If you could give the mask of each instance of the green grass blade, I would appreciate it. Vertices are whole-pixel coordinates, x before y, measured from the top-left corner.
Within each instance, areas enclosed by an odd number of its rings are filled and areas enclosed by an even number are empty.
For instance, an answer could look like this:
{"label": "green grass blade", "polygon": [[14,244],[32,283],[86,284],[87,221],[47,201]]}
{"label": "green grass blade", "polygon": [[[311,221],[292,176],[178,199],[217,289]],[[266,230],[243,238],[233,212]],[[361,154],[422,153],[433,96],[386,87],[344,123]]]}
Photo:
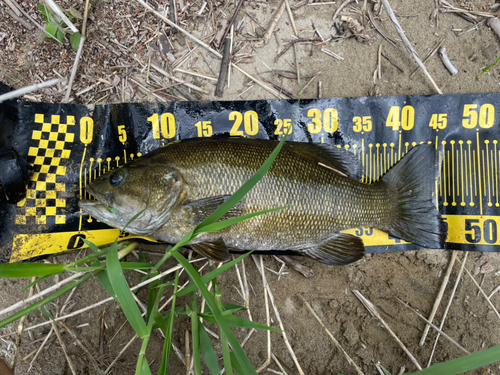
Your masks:
{"label": "green grass blade", "polygon": [[476,369],[500,361],[500,345],[488,349],[480,351],[455,359],[434,365],[430,367],[414,373],[420,375],[440,375],[444,374],[449,375],[453,375]]}
{"label": "green grass blade", "polygon": [[150,263],[146,262],[120,262],[123,270],[136,270],[140,269],[140,270],[152,268],[155,264]]}
{"label": "green grass blade", "polygon": [[183,267],[196,285],[205,299],[208,305],[212,310],[217,323],[219,325],[221,332],[223,332],[232,348],[239,363],[244,371],[243,374],[256,374],[256,373],[248,358],[234,335],[225,319],[220,312],[212,295],[198,273],[182,254],[173,251],[172,254]]}
{"label": "green grass blade", "polygon": [[[281,332],[280,329],[255,322],[231,315],[227,315],[223,313],[223,315],[227,323],[232,327],[237,327],[253,329],[268,330],[276,332]],[[201,317],[208,322],[213,323],[217,323],[213,315],[204,314],[200,314],[200,318]]]}
{"label": "green grass blade", "polygon": [[[205,284],[214,279],[228,269],[251,254],[251,252],[249,252],[231,261],[224,264],[220,267],[216,269],[201,277]],[[177,296],[180,297],[192,292],[197,289],[196,285],[192,284],[177,293]]]}
{"label": "green grass blade", "polygon": [[[150,263],[130,262],[120,262],[120,263],[122,270],[129,270],[148,269],[154,266],[155,265]],[[78,272],[76,271],[83,272],[88,271],[103,270],[105,269],[105,265],[98,265],[98,266],[76,267],[65,267],[65,270],[67,271]]]}
{"label": "green grass blade", "polygon": [[162,361],[157,375],[167,375],[167,368],[168,362],[172,348],[172,339],[173,325],[175,317],[175,305],[176,303],[179,274],[179,270],[177,270],[175,274],[174,283],[174,287],[173,296],[171,304],[171,310],[169,315],[164,344],[162,356]]}
{"label": "green grass blade", "polygon": [[[160,298],[163,292],[163,288],[156,288],[159,282],[159,280],[155,280],[155,281],[149,284],[148,287],[148,301],[147,306],[146,321],[151,321],[150,317],[153,312],[154,315],[157,310],[157,304],[158,296],[160,293]],[[155,276],[159,273],[156,272],[150,275],[153,277]]]}
{"label": "green grass blade", "polygon": [[[233,374],[231,357],[227,339],[223,331],[221,329],[220,333],[220,337],[223,355],[224,366],[226,374],[231,375]],[[221,313],[223,312],[223,309],[221,297],[221,292],[218,286],[217,279],[213,280],[213,286],[214,288],[216,305]]]}
{"label": "green grass blade", "polygon": [[198,308],[196,298],[196,292],[192,292],[190,297],[191,301],[191,311],[192,335],[193,354],[194,368],[194,373],[197,375],[201,375],[201,363],[199,343],[199,328],[200,322],[198,316],[198,312],[197,314]]}
{"label": "green grass blade", "polygon": [[220,370],[218,362],[216,353],[214,349],[213,344],[205,329],[204,325],[200,323],[199,326],[199,335],[200,349],[202,357],[205,363],[213,375],[220,375]]}
{"label": "green grass blade", "polygon": [[218,222],[213,223],[205,226],[197,233],[210,232],[216,232],[226,228],[227,227],[251,218],[262,215],[290,207],[288,206],[284,206],[282,207],[274,208],[253,213],[248,214]]}
{"label": "green grass blade", "polygon": [[160,312],[157,311],[155,314],[155,321],[158,328],[166,335],[167,329],[167,325],[163,317]]}
{"label": "green grass blade", "polygon": [[147,334],[147,328],[139,309],[133,297],[128,284],[124,276],[117,253],[117,243],[116,240],[110,247],[106,259],[108,271],[108,278],[116,296],[117,301],[119,302],[127,319],[139,337],[144,338]]}
{"label": "green grass blade", "polygon": [[100,250],[95,244],[88,240],[84,238],[81,238],[86,245],[95,253],[99,253],[100,251]]}
{"label": "green grass blade", "polygon": [[21,290],[19,293],[20,294],[22,293],[33,286],[48,278],[52,276],[51,274],[49,275],[47,275],[40,277],[23,288]]}
{"label": "green grass blade", "polygon": [[485,68],[484,67],[482,71],[477,77],[478,79],[484,74],[488,72],[489,72],[489,70],[499,63],[500,63],[500,57],[498,57],[498,58],[494,63],[490,65]]}
{"label": "green grass blade", "polygon": [[230,354],[231,364],[235,371],[239,374],[245,374],[243,369],[239,363],[233,351]]}
{"label": "green grass blade", "polygon": [[151,375],[151,371],[149,367],[149,365],[147,361],[143,361],[142,364],[142,366],[140,374],[143,375]]}
{"label": "green grass blade", "polygon": [[61,272],[65,269],[63,264],[37,263],[7,263],[5,264],[0,264],[0,277],[11,278],[20,278],[53,275]]}
{"label": "green grass blade", "polygon": [[151,307],[148,306],[147,331],[147,335],[144,337],[139,356],[136,369],[136,375],[151,374],[149,367],[145,368],[143,364],[147,365],[147,361],[145,357],[147,347],[151,334],[155,320],[154,316],[158,309],[159,304],[161,297],[163,294],[164,288],[160,288],[159,290],[155,288],[150,288],[150,296],[152,297],[147,299],[153,299]]}

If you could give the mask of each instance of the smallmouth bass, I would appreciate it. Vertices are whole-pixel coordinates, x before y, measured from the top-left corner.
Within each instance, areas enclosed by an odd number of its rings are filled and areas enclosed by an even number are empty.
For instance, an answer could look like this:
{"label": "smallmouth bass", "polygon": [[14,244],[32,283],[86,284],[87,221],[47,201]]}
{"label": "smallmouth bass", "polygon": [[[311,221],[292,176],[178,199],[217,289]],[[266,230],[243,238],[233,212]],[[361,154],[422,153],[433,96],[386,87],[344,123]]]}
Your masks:
{"label": "smallmouth bass", "polygon": [[[229,227],[217,233],[202,233],[189,244],[194,250],[215,260],[222,261],[229,259],[229,249],[242,250],[291,250],[331,265],[345,265],[360,259],[364,253],[364,245],[360,238],[339,231],[359,227],[372,227],[386,232],[393,236],[427,248],[440,248],[446,237],[446,231],[433,201],[434,179],[437,171],[435,146],[423,145],[414,147],[378,181],[372,184],[361,183],[361,166],[356,157],[337,147],[287,141],[268,172],[223,219],[278,207],[289,206],[283,209],[255,217]],[[142,214],[127,227],[128,232],[153,238],[169,243],[175,243],[207,217],[257,171],[277,145],[278,141],[241,138],[207,138],[183,140],[156,150],[105,174],[90,183],[86,189],[98,201],[82,200],[78,203],[82,210],[112,227],[123,228],[129,220],[142,210]]]}

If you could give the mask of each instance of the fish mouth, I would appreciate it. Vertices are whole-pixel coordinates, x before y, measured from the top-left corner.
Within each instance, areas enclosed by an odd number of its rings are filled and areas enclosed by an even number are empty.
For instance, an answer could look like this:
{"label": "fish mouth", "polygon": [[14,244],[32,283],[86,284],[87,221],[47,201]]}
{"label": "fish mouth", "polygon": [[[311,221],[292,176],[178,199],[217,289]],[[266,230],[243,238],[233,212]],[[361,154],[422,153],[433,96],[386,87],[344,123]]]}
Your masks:
{"label": "fish mouth", "polygon": [[78,204],[81,209],[87,213],[94,216],[104,216],[102,215],[108,216],[114,214],[110,208],[105,195],[97,193],[90,187],[87,187],[84,189],[96,199],[94,200],[81,199]]}

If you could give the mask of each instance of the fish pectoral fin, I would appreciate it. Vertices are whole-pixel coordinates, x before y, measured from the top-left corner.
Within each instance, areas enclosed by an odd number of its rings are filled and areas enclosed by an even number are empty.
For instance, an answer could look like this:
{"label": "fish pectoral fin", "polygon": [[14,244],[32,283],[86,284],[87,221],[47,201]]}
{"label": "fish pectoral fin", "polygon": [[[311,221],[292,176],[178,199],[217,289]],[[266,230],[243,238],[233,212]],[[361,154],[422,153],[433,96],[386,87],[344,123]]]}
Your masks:
{"label": "fish pectoral fin", "polygon": [[[223,196],[218,196],[206,198],[194,201],[186,204],[185,208],[191,211],[190,225],[196,226],[208,217],[222,204],[228,199],[230,198],[230,195],[221,195]],[[237,205],[227,212],[220,220],[228,219],[234,217],[242,215],[241,204],[237,204]]]}
{"label": "fish pectoral fin", "polygon": [[206,242],[202,243],[190,244],[191,248],[200,254],[206,256],[210,259],[216,261],[223,262],[229,260],[230,256],[229,251],[222,239],[212,242]]}
{"label": "fish pectoral fin", "polygon": [[358,237],[349,234],[341,233],[337,233],[327,241],[319,245],[304,249],[299,252],[303,254],[327,264],[337,266],[350,264],[362,258],[365,252],[363,241]]}

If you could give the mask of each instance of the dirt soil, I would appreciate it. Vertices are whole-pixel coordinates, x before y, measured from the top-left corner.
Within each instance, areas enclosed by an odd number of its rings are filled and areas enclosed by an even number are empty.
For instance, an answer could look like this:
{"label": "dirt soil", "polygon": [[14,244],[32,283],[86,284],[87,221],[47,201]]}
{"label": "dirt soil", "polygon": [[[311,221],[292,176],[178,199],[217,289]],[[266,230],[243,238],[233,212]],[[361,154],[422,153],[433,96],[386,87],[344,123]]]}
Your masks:
{"label": "dirt soil", "polygon": [[[299,259],[315,273],[311,280],[288,268],[278,276],[281,264],[272,257],[265,257],[266,274],[289,341],[304,374],[356,373],[297,295],[302,294],[322,321],[365,374],[379,374],[375,364],[379,363],[393,374],[416,371],[417,367],[378,320],[369,313],[352,292],[358,290],[375,305],[382,317],[423,367],[427,365],[436,337],[432,328],[424,345],[418,345],[426,323],[397,299],[404,301],[427,317],[432,309],[452,253],[436,250],[420,250],[414,252],[368,255],[362,261],[340,268],[330,267],[308,259]],[[331,17],[345,1],[311,3],[297,8],[298,1],[289,0],[299,38],[326,40],[298,43],[276,61],[275,57],[293,38],[294,31],[286,9],[266,45],[260,39],[282,1],[276,0],[245,1],[235,23],[233,61],[252,76],[275,84],[295,98],[301,89],[296,78],[296,61],[302,77],[321,72],[300,96],[306,98],[350,96],[436,94],[435,89],[421,71],[409,78],[417,66],[401,44],[392,45],[362,17],[363,0],[349,2],[338,15],[336,27]],[[92,0],[87,29],[88,33],[70,98],[73,103],[154,102],[161,100],[214,100],[215,81],[183,73],[180,69],[216,78],[219,73],[219,60],[149,12],[137,1]],[[474,15],[477,27],[462,13],[446,12],[443,4],[436,14],[434,0],[390,0],[399,22],[422,59],[443,39],[449,58],[459,73],[453,77],[436,54],[426,64],[429,73],[444,93],[499,92],[500,70],[496,67],[478,80],[478,74],[499,57],[499,40],[478,13]],[[76,55],[66,39],[62,45],[49,39],[24,15],[16,16],[10,5],[14,0],[0,0],[0,81],[16,88],[58,77],[68,77]],[[471,352],[500,344],[500,326],[496,315],[469,275],[464,271],[442,330]],[[134,335],[124,316],[116,303],[107,303],[65,321],[104,370]],[[72,374],[58,339],[53,335],[32,365],[33,353],[49,333],[50,324],[24,333],[19,348],[16,335],[1,336],[0,355],[11,365],[18,348],[17,374]],[[176,4],[179,25],[213,47],[218,47],[223,23],[230,21],[238,2],[193,1],[178,0]],[[469,253],[465,267],[488,295],[500,284],[500,257],[496,254]],[[272,99],[274,95],[233,69],[230,86],[224,90],[223,100]],[[267,322],[262,280],[253,260],[245,261],[247,277],[251,285],[250,311],[255,322]],[[108,296],[97,280],[93,279],[77,289],[66,308],[70,312],[100,301]],[[78,374],[95,374],[95,369],[72,337],[62,330],[62,340]],[[256,369],[267,359],[266,333],[255,332],[244,347]],[[0,308],[8,306],[28,295],[18,293],[29,281],[1,279],[0,284]],[[299,373],[280,333],[271,333],[272,351],[288,375]],[[236,271],[232,268],[219,279],[224,301],[243,305]],[[133,374],[140,346],[136,339],[125,351],[110,373]],[[395,40],[399,38],[385,11],[378,12],[379,3],[370,0],[365,2],[380,29]],[[449,0],[451,5],[474,12],[498,12],[493,0]],[[55,86],[24,96],[33,101],[62,102],[66,86]],[[442,362],[464,354],[441,336],[432,363]],[[161,361],[162,339],[155,331],[146,355],[155,374]],[[439,325],[462,263],[456,261],[434,322]],[[152,69],[148,72],[149,59],[182,81],[201,87],[201,92],[177,85]],[[38,23],[44,25],[35,0],[18,0],[18,5]],[[180,318],[174,333],[174,344],[184,353],[184,334],[189,325],[187,319]],[[37,311],[25,318],[24,328],[48,320],[41,312]],[[170,19],[170,1],[161,0],[148,3]],[[186,373],[181,360],[174,355],[169,365],[171,374]],[[81,257],[81,252],[51,257],[52,262],[67,263]],[[83,14],[83,1],[55,1],[66,9],[73,7]],[[470,373],[475,374],[500,374],[500,366],[496,364]],[[394,64],[382,57],[380,79],[374,75],[378,65],[379,45]],[[158,247],[146,247],[147,261],[159,260]],[[47,306],[54,316],[64,302],[64,298]],[[18,323],[14,323],[0,331],[0,335],[16,332]],[[284,373],[273,359],[266,372]],[[140,282],[140,274],[129,274],[130,285]],[[500,307],[500,292],[491,297],[491,304]],[[343,57],[340,61],[323,52],[322,47]],[[249,330],[235,329],[241,343]],[[43,290],[57,281],[51,279],[41,284]],[[144,303],[147,293],[145,289],[138,294]],[[271,309],[272,325],[277,327],[278,323]]]}

